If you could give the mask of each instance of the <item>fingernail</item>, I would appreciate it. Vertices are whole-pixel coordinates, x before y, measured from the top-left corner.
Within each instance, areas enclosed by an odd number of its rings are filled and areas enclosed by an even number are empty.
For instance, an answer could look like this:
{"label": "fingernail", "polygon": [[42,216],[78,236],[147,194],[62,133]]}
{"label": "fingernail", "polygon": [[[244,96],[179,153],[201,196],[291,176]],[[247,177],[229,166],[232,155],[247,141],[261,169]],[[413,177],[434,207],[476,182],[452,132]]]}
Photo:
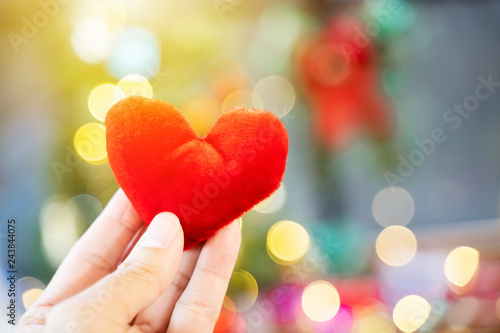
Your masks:
{"label": "fingernail", "polygon": [[140,243],[142,247],[159,248],[165,248],[169,246],[175,238],[179,232],[181,228],[178,218],[174,214],[170,213],[160,213],[154,218],[148,227],[142,238],[141,243]]}

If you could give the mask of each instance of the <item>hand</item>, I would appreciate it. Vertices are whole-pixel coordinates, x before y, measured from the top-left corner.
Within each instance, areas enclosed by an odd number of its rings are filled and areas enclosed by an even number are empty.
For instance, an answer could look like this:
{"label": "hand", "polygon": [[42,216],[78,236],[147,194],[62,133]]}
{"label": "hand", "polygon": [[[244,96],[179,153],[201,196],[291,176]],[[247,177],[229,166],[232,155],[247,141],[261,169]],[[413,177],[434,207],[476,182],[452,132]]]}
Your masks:
{"label": "hand", "polygon": [[123,192],[119,190],[93,224],[76,244],[62,263],[39,300],[30,307],[21,319],[17,332],[29,333],[52,332],[84,333],[89,332],[126,332],[130,333],[169,332],[212,332],[219,314],[236,259],[241,241],[240,225],[236,221],[222,229],[204,244],[183,252],[183,233],[177,217],[170,213],[160,213],[146,228]]}

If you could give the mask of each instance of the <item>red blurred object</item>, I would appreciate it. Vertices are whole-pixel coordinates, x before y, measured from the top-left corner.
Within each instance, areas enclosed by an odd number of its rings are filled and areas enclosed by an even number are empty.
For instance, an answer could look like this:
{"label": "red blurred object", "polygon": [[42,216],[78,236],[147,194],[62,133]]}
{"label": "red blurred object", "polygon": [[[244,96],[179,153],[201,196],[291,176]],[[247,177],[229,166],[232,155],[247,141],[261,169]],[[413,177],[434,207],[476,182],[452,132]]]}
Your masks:
{"label": "red blurred object", "polygon": [[312,123],[316,141],[330,150],[341,151],[347,148],[352,139],[363,131],[368,131],[372,138],[379,140],[384,140],[390,138],[392,130],[391,103],[379,88],[380,70],[377,60],[377,49],[372,41],[365,32],[363,23],[352,16],[344,14],[334,17],[320,34],[307,43],[301,53],[300,62],[300,70],[306,93],[312,105]]}

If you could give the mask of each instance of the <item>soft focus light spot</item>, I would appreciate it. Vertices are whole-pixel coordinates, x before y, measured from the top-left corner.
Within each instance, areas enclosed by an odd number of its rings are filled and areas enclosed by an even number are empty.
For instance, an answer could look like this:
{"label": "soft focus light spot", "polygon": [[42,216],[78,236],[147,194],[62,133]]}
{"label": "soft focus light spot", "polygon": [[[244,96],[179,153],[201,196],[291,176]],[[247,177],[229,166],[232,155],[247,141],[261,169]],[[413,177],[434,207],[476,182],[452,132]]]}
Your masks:
{"label": "soft focus light spot", "polygon": [[214,94],[221,100],[231,93],[244,88],[248,82],[247,74],[244,67],[239,63],[230,59],[222,59],[216,63],[210,68],[208,76],[209,84]]}
{"label": "soft focus light spot", "polygon": [[293,6],[289,5],[278,4],[276,5],[268,6],[259,19],[259,28],[261,36],[271,45],[286,49],[287,50],[292,47],[301,30],[302,19],[300,12],[296,10]]}
{"label": "soft focus light spot", "polygon": [[267,236],[267,250],[272,260],[281,265],[289,265],[296,262],[304,256],[309,247],[310,240],[307,231],[298,223],[286,220],[275,223],[270,229]]}
{"label": "soft focus light spot", "polygon": [[375,197],[372,204],[372,212],[375,219],[380,225],[386,227],[392,225],[407,225],[413,217],[415,209],[413,198],[406,190],[400,187],[387,187],[380,191]]}
{"label": "soft focus light spot", "polygon": [[393,320],[397,327],[402,331],[406,333],[411,333],[417,331],[425,322],[428,318],[431,312],[431,305],[422,297],[415,295],[411,295],[403,298],[395,305],[393,312]]}
{"label": "soft focus light spot", "polygon": [[209,131],[217,119],[220,114],[220,104],[213,97],[205,96],[196,96],[198,97],[191,98],[181,105],[180,109],[193,126],[199,136],[204,137]]}
{"label": "soft focus light spot", "polygon": [[102,9],[104,13],[105,17],[105,21],[107,25],[112,32],[115,32],[124,27],[127,21],[127,10],[124,2],[120,0],[100,0],[99,5]]}
{"label": "soft focus light spot", "polygon": [[71,43],[76,54],[82,61],[92,64],[98,63],[104,60],[109,48],[111,40],[111,35],[105,22],[98,17],[92,16],[88,16],[78,22],[73,31],[71,38]]}
{"label": "soft focus light spot", "polygon": [[33,288],[23,292],[22,297],[24,307],[27,309],[34,303],[39,299],[43,292],[43,289]]}
{"label": "soft focus light spot", "polygon": [[248,272],[244,270],[238,270],[233,272],[229,284],[227,293],[230,298],[233,302],[235,309],[240,312],[248,309],[254,304],[257,299],[258,295],[258,286],[256,281],[254,277]]}
{"label": "soft focus light spot", "polygon": [[21,294],[21,295],[25,292],[31,289],[39,289],[43,290],[45,289],[45,285],[39,280],[33,277],[29,276],[24,276],[16,281],[16,288],[19,294]]}
{"label": "soft focus light spot", "polygon": [[225,295],[222,308],[218,319],[214,328],[214,332],[226,332],[226,330],[230,329],[231,325],[234,323],[236,315],[235,310],[235,306],[232,300],[227,296]]}
{"label": "soft focus light spot", "polygon": [[291,83],[287,80],[279,76],[269,76],[259,81],[254,88],[254,97],[259,99],[253,103],[255,104],[262,103],[263,108],[271,112],[281,118],[291,111],[295,102],[295,91]]}
{"label": "soft focus light spot", "polygon": [[353,333],[394,333],[396,329],[391,317],[386,308],[384,304],[376,302],[378,303],[371,304],[361,309],[355,311],[356,318],[355,327]]}
{"label": "soft focus light spot", "polygon": [[281,210],[284,205],[286,201],[286,197],[287,197],[285,185],[282,183],[278,190],[269,197],[258,204],[252,209],[263,214],[271,214]]}
{"label": "soft focus light spot", "polygon": [[72,19],[72,26],[76,26],[81,20],[89,16],[97,17],[105,22],[110,32],[114,33],[120,29],[126,24],[127,18],[127,10],[123,1],[117,0],[88,0],[85,2],[80,4],[77,12]]}
{"label": "soft focus light spot", "polygon": [[85,161],[91,164],[104,164],[107,160],[106,144],[105,135],[105,128],[102,124],[92,123],[88,123],[79,128],[76,133],[74,139],[74,145],[77,152]]}
{"label": "soft focus light spot", "polygon": [[260,97],[255,95],[252,91],[248,90],[239,90],[228,95],[225,99],[222,104],[221,111],[225,111],[233,107],[237,106],[250,108],[263,109],[262,100],[261,102]]}
{"label": "soft focus light spot", "polygon": [[40,215],[40,227],[42,239],[42,246],[48,261],[52,267],[57,268],[79,237],[80,226],[78,224],[72,211],[66,209],[66,204],[57,198],[50,198],[43,206]]}
{"label": "soft focus light spot", "polygon": [[153,98],[153,90],[151,85],[147,79],[141,75],[137,74],[131,74],[126,76],[120,80],[117,86],[125,96],[140,96],[148,98]]}
{"label": "soft focus light spot", "polygon": [[158,42],[151,32],[141,28],[134,27],[122,30],[118,35],[112,46],[106,61],[107,68],[110,74],[119,79],[130,74],[138,74],[150,79],[158,73],[160,66],[160,47]]}
{"label": "soft focus light spot", "polygon": [[449,282],[459,287],[463,287],[470,282],[476,272],[478,266],[479,260],[479,252],[472,248],[463,246],[456,248],[452,251],[450,253],[446,259],[445,264],[445,275]]}
{"label": "soft focus light spot", "polygon": [[117,87],[113,85],[109,84],[105,84],[98,86],[93,90],[89,96],[88,102],[88,106],[92,114],[97,120],[104,121],[106,115],[109,109],[117,102],[121,99],[125,97],[122,91]]}
{"label": "soft focus light spot", "polygon": [[91,195],[87,194],[80,194],[70,199],[66,205],[66,210],[69,210],[68,214],[74,214],[75,217],[80,225],[85,226],[89,226],[97,217],[103,209],[102,203],[95,197]]}
{"label": "soft focus light spot", "polygon": [[312,320],[318,322],[325,322],[335,317],[340,307],[340,300],[338,292],[334,286],[325,281],[317,281],[308,285],[305,289],[302,295],[302,307],[306,315]]}
{"label": "soft focus light spot", "polygon": [[192,14],[179,18],[175,24],[175,39],[180,46],[186,50],[191,51],[195,51],[201,49],[209,43],[212,37],[212,30],[210,25],[204,17],[198,14]]}
{"label": "soft focus light spot", "polygon": [[379,235],[376,242],[376,250],[377,254],[382,261],[391,266],[401,266],[406,264],[412,260],[415,255],[417,248],[417,241],[412,231],[405,227],[399,226],[392,226],[384,229]]}

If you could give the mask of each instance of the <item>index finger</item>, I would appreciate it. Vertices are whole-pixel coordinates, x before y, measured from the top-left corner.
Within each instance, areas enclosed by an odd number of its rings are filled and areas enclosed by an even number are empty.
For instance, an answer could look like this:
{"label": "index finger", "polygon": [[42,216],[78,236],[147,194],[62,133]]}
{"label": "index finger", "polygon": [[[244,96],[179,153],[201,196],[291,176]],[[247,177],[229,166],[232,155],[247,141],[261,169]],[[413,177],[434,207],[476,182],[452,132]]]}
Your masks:
{"label": "index finger", "polygon": [[219,315],[229,282],[237,257],[241,241],[241,233],[239,221],[237,220],[217,232],[217,234],[208,240],[204,245],[193,273],[187,287],[178,301],[171,318],[167,333],[188,332],[212,332]]}
{"label": "index finger", "polygon": [[116,269],[121,258],[128,244],[141,229],[144,224],[126,196],[123,191],[119,189],[99,216],[73,247],[60,266],[50,282],[40,300],[41,303],[55,304],[85,289]]}

